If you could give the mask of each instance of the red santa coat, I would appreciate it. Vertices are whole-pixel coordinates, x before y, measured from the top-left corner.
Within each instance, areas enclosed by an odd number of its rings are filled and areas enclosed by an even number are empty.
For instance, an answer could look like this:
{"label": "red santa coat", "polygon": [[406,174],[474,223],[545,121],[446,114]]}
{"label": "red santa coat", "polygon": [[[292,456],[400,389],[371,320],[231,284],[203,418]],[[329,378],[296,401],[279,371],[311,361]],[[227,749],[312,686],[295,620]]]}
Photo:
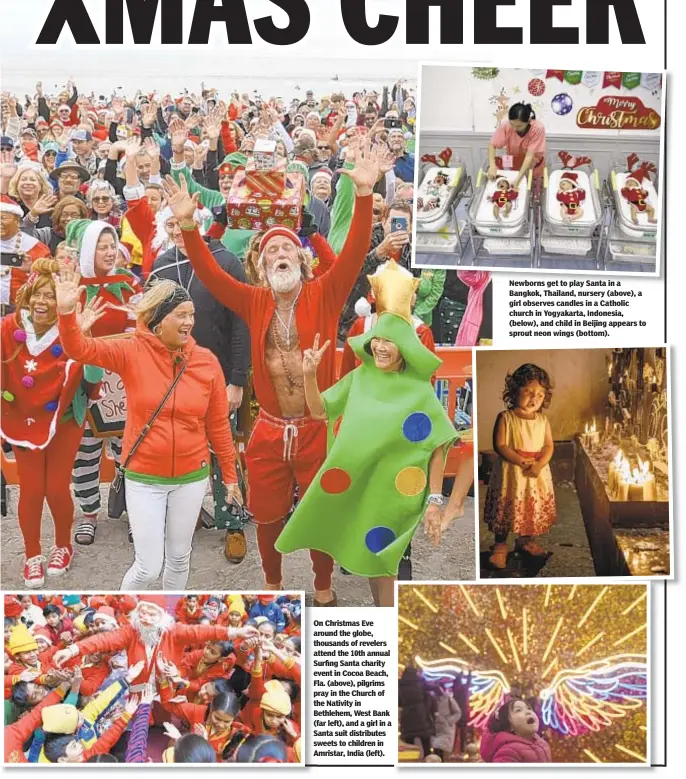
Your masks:
{"label": "red santa coat", "polygon": [[504,192],[501,190],[497,189],[491,197],[492,202],[496,204],[500,209],[506,206],[508,202],[514,202],[518,197],[518,191],[514,189],[510,189]]}
{"label": "red santa coat", "polygon": [[646,210],[648,205],[646,202],[649,194],[645,189],[638,187],[635,188],[631,187],[624,187],[621,191],[622,195],[627,199],[629,203],[635,206],[638,210],[642,212]]}
{"label": "red santa coat", "polygon": [[574,215],[581,204],[585,199],[586,195],[585,190],[579,188],[569,190],[567,191],[557,191],[557,200],[565,206],[567,214]]}
{"label": "red santa coat", "polygon": [[[359,275],[370,244],[372,228],[372,196],[356,197],[353,218],[344,247],[332,268],[314,281],[304,284],[296,306],[295,316],[301,349],[311,348],[318,333],[322,343],[328,339],[335,344],[337,337],[337,324],[342,309]],[[271,288],[250,286],[236,280],[220,268],[198,229],[184,232],[184,241],[187,253],[198,277],[220,302],[242,318],[250,330],[255,394],[260,405],[267,413],[280,418],[281,412],[276,394],[264,358],[267,332],[277,306]],[[322,359],[317,372],[319,386],[323,392],[336,382],[336,362],[335,349],[328,349]]]}
{"label": "red santa coat", "polygon": [[135,680],[135,684],[139,685],[149,681],[155,670],[155,661],[160,655],[178,667],[182,666],[184,647],[203,644],[209,641],[229,640],[227,628],[204,625],[191,626],[176,623],[163,633],[157,646],[150,654],[133,626],[128,625],[118,629],[86,638],[76,644],[80,656],[97,653],[113,653],[126,650],[129,668],[141,661],[145,663],[142,672]]}
{"label": "red santa coat", "polygon": [[[57,323],[41,337],[37,337],[29,320],[27,312],[22,312],[24,328],[18,328],[14,314],[4,317],[0,325],[0,342],[3,359],[0,370],[0,385],[2,392],[0,423],[0,436],[12,444],[33,449],[43,449],[50,443],[62,418],[67,411],[83,376],[83,366],[67,358],[59,341]],[[14,359],[8,359],[16,353]]]}
{"label": "red santa coat", "polygon": [[[49,247],[39,241],[34,237],[22,232],[11,238],[0,240],[0,252],[4,254],[22,253],[28,255],[32,262],[40,258],[52,256]],[[18,291],[28,278],[28,273],[18,268],[11,268],[4,265],[0,270],[0,304],[9,305],[14,305]]]}

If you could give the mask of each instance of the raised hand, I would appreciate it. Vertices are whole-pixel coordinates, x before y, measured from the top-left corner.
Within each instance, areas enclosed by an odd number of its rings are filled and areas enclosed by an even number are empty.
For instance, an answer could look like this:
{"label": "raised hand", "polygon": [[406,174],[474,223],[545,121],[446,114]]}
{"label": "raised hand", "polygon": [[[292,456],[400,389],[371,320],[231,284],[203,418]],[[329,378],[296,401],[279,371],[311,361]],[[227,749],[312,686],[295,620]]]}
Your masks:
{"label": "raised hand", "polygon": [[255,638],[259,638],[259,633],[256,627],[248,626],[241,626],[243,627],[230,628],[228,629],[229,635],[229,640],[239,639],[244,638],[248,639]]}
{"label": "raised hand", "polygon": [[[69,314],[75,311],[82,295],[85,290],[85,286],[79,286],[80,274],[78,271],[67,268],[62,268],[59,274],[53,274],[58,312],[63,315]],[[58,656],[67,649],[56,652],[55,660],[59,666]],[[73,656],[71,652],[65,660]]]}
{"label": "raised hand", "polygon": [[137,710],[140,702],[140,699],[138,695],[130,695],[124,706],[125,711],[131,716],[133,716]]}
{"label": "raised hand", "polygon": [[84,335],[91,335],[92,326],[104,316],[111,305],[107,303],[101,298],[95,297],[90,300],[84,309],[79,301],[77,305],[76,310],[77,323],[81,331]]}
{"label": "raised hand", "polygon": [[381,146],[378,157],[379,163],[379,170],[380,174],[384,175],[392,169],[395,163],[395,157],[388,146],[384,142]]}
{"label": "raised hand", "polygon": [[159,146],[153,138],[147,137],[143,143],[143,147],[145,151],[153,160],[159,158],[161,151]]}
{"label": "raised hand", "polygon": [[318,367],[324,354],[330,345],[330,340],[327,340],[323,346],[319,348],[320,335],[317,334],[314,340],[313,347],[303,351],[303,360],[302,362],[304,375],[312,377],[316,375]]}
{"label": "raised hand", "polygon": [[374,187],[379,177],[379,150],[377,145],[373,146],[368,135],[362,139],[358,138],[354,139],[348,147],[348,152],[346,156],[346,161],[354,162],[354,169],[341,168],[340,173],[347,176],[353,181],[357,196],[364,196],[371,195]]}
{"label": "raised hand", "polygon": [[143,107],[141,111],[142,125],[145,128],[150,128],[154,125],[156,118],[156,105],[153,103],[149,103]]}
{"label": "raised hand", "polygon": [[171,739],[175,741],[182,737],[181,733],[176,726],[169,722],[164,722],[163,727],[166,735]]}
{"label": "raised hand", "polygon": [[124,147],[124,151],[127,158],[129,160],[133,159],[137,156],[141,149],[142,144],[140,136],[134,134],[125,142]]}
{"label": "raised hand", "polygon": [[179,222],[188,226],[193,223],[195,212],[198,206],[199,193],[196,193],[191,197],[188,192],[187,182],[183,176],[181,179],[181,186],[178,185],[171,176],[167,176],[164,181],[163,185],[168,205]]}
{"label": "raised hand", "polygon": [[45,194],[40,197],[33,206],[30,211],[33,216],[40,216],[52,212],[58,201],[58,197],[51,194]]}
{"label": "raised hand", "polygon": [[204,125],[209,141],[217,141],[221,132],[221,116],[219,112],[215,110],[211,115],[206,118]]}
{"label": "raised hand", "polygon": [[201,144],[194,147],[194,154],[193,169],[202,169],[204,165],[205,159],[207,155],[208,149]]}
{"label": "raised hand", "polygon": [[196,723],[193,727],[193,733],[201,737],[206,740],[208,739],[207,728],[201,723]]}

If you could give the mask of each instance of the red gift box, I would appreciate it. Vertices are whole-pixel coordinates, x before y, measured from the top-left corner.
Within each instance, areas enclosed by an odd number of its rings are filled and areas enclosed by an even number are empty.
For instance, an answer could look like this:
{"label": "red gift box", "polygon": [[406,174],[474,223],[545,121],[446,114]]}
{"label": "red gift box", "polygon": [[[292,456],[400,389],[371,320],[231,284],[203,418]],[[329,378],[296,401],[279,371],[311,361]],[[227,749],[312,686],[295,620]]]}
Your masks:
{"label": "red gift box", "polygon": [[286,161],[282,159],[278,161],[273,169],[269,170],[261,170],[257,168],[254,160],[249,160],[245,169],[245,182],[248,188],[254,195],[259,197],[263,195],[271,197],[279,197],[286,187]]}
{"label": "red gift box", "polygon": [[287,176],[285,188],[278,196],[255,195],[249,188],[245,177],[237,176],[234,180],[227,202],[227,228],[232,229],[240,229],[258,231],[263,231],[277,224],[289,227],[297,232],[301,225],[301,215],[305,190],[304,178],[299,174],[291,173]]}

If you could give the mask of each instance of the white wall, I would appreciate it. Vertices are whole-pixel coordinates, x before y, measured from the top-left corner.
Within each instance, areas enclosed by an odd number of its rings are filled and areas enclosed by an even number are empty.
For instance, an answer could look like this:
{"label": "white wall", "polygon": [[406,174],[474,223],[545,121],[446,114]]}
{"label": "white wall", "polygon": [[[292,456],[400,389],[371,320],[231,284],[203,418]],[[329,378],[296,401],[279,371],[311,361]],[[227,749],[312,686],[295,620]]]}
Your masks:
{"label": "white wall", "polygon": [[[662,89],[658,86],[651,91],[641,85],[631,89],[602,88],[602,72],[598,87],[590,88],[581,83],[572,85],[555,77],[547,77],[547,70],[518,69],[510,68],[500,69],[494,79],[475,78],[471,67],[428,65],[423,67],[420,95],[420,130],[458,132],[470,131],[481,132],[492,132],[507,114],[507,108],[517,102],[531,103],[538,117],[544,124],[548,135],[571,135],[609,139],[620,137],[624,140],[658,138],[661,130],[616,130],[579,128],[576,121],[578,110],[583,107],[594,106],[602,96],[627,96],[638,98],[646,107],[654,109],[662,117]],[[561,93],[568,95],[574,104],[570,112],[564,115],[556,114],[551,107],[552,98]],[[529,85],[533,79],[539,79],[544,85],[544,93],[539,96],[530,94]]]}

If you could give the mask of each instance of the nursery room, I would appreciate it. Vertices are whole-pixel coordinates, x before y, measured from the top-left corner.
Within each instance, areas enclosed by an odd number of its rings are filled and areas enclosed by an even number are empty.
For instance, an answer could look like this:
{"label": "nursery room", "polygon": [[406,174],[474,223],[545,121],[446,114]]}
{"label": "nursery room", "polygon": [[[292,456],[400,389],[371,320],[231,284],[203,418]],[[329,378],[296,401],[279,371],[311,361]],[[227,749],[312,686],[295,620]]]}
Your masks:
{"label": "nursery room", "polygon": [[492,269],[641,273],[655,275],[659,272],[660,176],[664,73],[502,68],[423,64],[421,72],[418,150],[420,159],[416,203],[416,265],[431,267],[475,266]]}
{"label": "nursery room", "polygon": [[575,577],[611,576],[669,577],[672,571],[670,541],[669,424],[667,350],[663,348],[525,350],[500,351],[476,350],[476,400],[480,523],[480,578]]}

